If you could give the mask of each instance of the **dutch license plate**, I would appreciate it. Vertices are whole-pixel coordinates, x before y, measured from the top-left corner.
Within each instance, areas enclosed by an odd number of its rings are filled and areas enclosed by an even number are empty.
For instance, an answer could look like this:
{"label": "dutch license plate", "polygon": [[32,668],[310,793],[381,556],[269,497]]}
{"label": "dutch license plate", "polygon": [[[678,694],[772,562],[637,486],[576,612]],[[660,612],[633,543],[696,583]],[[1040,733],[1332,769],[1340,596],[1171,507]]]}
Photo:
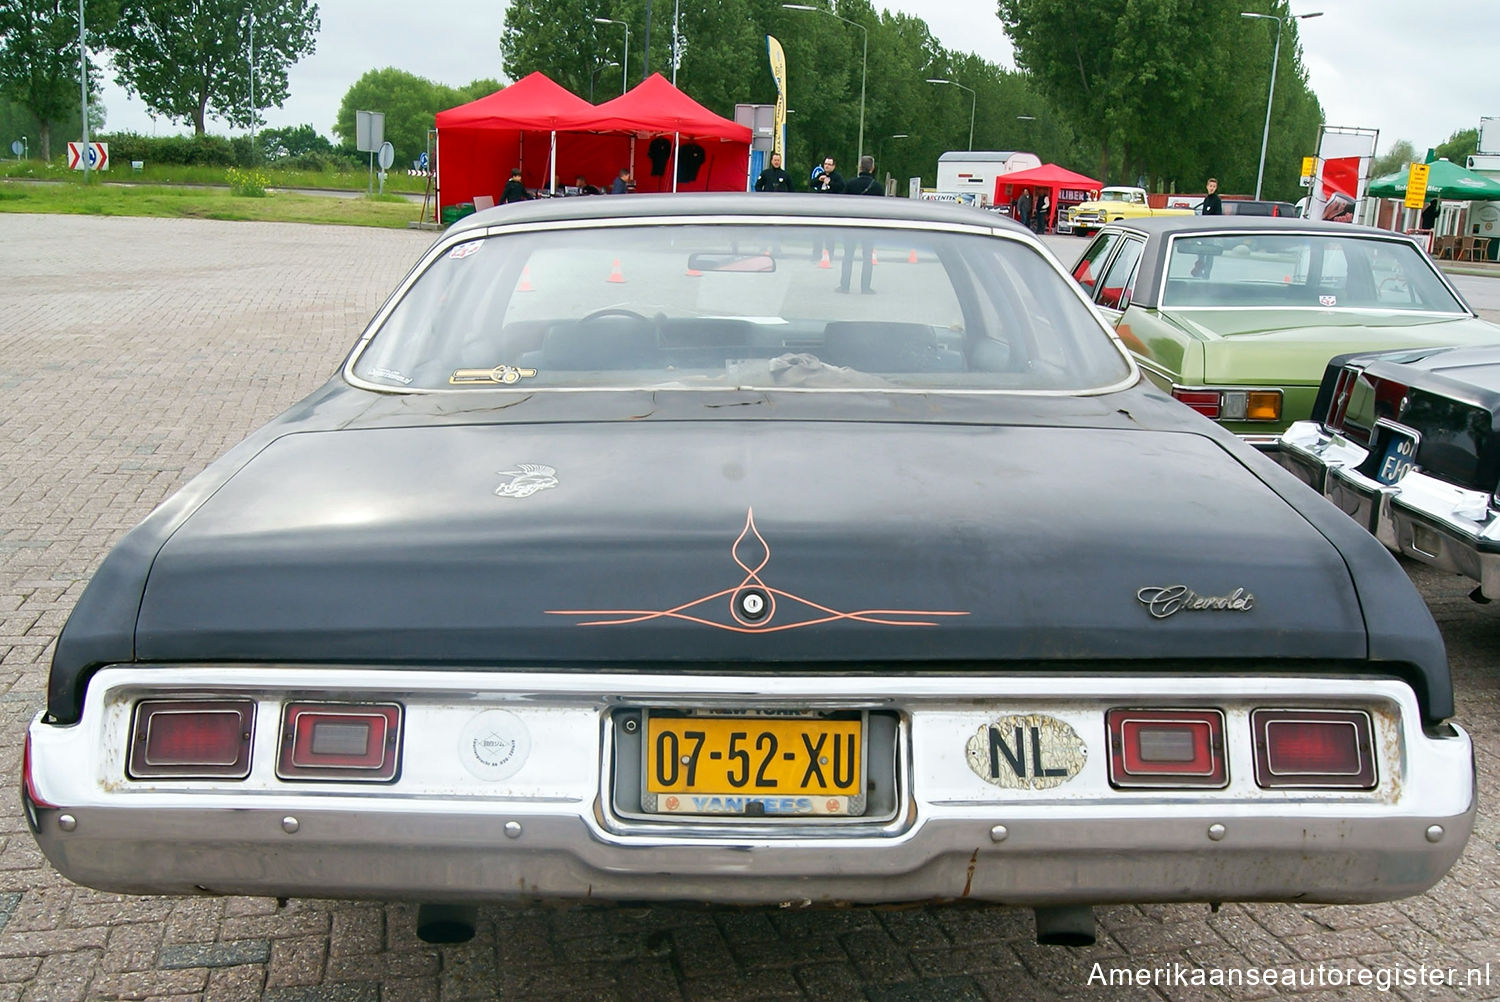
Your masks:
{"label": "dutch license plate", "polygon": [[1413,467],[1416,449],[1416,442],[1410,435],[1393,429],[1388,432],[1384,452],[1379,466],[1376,472],[1376,480],[1383,485],[1394,485]]}
{"label": "dutch license plate", "polygon": [[855,815],[864,813],[865,724],[863,713],[833,716],[797,717],[750,715],[714,716],[656,711],[645,714],[643,805],[651,812],[688,814],[724,814],[764,817],[791,815]]}

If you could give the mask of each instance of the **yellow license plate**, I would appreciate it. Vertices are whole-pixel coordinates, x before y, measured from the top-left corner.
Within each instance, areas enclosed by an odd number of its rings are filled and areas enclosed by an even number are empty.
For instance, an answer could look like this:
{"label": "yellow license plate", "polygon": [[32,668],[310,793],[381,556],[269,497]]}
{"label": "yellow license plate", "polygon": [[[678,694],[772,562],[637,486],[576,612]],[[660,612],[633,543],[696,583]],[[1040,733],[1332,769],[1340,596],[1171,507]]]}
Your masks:
{"label": "yellow license plate", "polygon": [[[656,795],[656,810],[663,813],[736,814],[841,814],[862,812],[864,784],[864,735],[862,718],[777,718],[754,716],[716,717],[646,714],[644,792]],[[859,797],[857,811],[850,806]]]}

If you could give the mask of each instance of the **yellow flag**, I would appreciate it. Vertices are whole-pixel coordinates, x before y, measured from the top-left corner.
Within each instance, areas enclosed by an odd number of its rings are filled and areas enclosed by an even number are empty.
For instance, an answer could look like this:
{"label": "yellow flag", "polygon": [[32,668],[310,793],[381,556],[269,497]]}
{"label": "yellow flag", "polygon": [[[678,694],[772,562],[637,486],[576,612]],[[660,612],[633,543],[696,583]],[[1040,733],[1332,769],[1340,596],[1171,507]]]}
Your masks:
{"label": "yellow flag", "polygon": [[766,35],[770,69],[778,91],[775,107],[774,134],[774,153],[784,153],[787,100],[787,71],[785,54],[781,44],[774,36]]}

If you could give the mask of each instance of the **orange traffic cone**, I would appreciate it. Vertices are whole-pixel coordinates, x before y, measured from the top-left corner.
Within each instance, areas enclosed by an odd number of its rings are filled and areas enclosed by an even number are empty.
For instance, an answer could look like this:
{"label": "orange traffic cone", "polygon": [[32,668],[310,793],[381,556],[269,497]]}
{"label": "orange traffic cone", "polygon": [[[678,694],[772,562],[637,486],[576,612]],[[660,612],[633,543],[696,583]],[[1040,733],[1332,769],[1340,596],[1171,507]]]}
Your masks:
{"label": "orange traffic cone", "polygon": [[614,259],[612,265],[612,269],[607,281],[611,283],[624,283],[625,280],[621,271],[621,264],[619,259]]}
{"label": "orange traffic cone", "polygon": [[690,267],[686,271],[686,275],[689,277],[701,277],[701,271]]}
{"label": "orange traffic cone", "polygon": [[529,277],[529,266],[523,266],[523,272],[520,282],[517,287],[517,292],[530,292],[534,290]]}
{"label": "orange traffic cone", "polygon": [[871,250],[871,262],[872,266],[879,264],[878,259],[876,251],[873,247]]}
{"label": "orange traffic cone", "polygon": [[918,263],[918,256],[916,250],[912,249],[909,253],[907,261],[910,263]]}
{"label": "orange traffic cone", "polygon": [[821,260],[818,265],[819,268],[825,269],[829,269],[832,267],[828,249],[825,247],[822,252]]}

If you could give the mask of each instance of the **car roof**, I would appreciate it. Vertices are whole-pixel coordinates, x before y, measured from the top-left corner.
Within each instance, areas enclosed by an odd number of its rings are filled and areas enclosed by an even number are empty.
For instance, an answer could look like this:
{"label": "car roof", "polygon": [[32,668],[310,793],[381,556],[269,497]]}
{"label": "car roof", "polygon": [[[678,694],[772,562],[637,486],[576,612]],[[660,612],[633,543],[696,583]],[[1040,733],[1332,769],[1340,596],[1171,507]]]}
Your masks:
{"label": "car roof", "polygon": [[582,196],[534,199],[526,202],[504,204],[466,216],[449,228],[452,233],[501,224],[547,223],[573,221],[636,219],[646,223],[654,218],[682,216],[769,215],[805,217],[811,220],[846,217],[851,221],[872,222],[897,221],[927,223],[938,226],[977,225],[1030,236],[1030,231],[1004,216],[968,206],[911,198],[814,195],[810,193],[670,193],[617,196]]}
{"label": "car roof", "polygon": [[1347,223],[1302,218],[1243,215],[1175,215],[1132,219],[1110,224],[1108,228],[1136,230],[1150,237],[1164,236],[1208,230],[1239,231],[1275,230],[1324,233],[1330,235],[1352,235],[1410,239],[1394,231]]}

